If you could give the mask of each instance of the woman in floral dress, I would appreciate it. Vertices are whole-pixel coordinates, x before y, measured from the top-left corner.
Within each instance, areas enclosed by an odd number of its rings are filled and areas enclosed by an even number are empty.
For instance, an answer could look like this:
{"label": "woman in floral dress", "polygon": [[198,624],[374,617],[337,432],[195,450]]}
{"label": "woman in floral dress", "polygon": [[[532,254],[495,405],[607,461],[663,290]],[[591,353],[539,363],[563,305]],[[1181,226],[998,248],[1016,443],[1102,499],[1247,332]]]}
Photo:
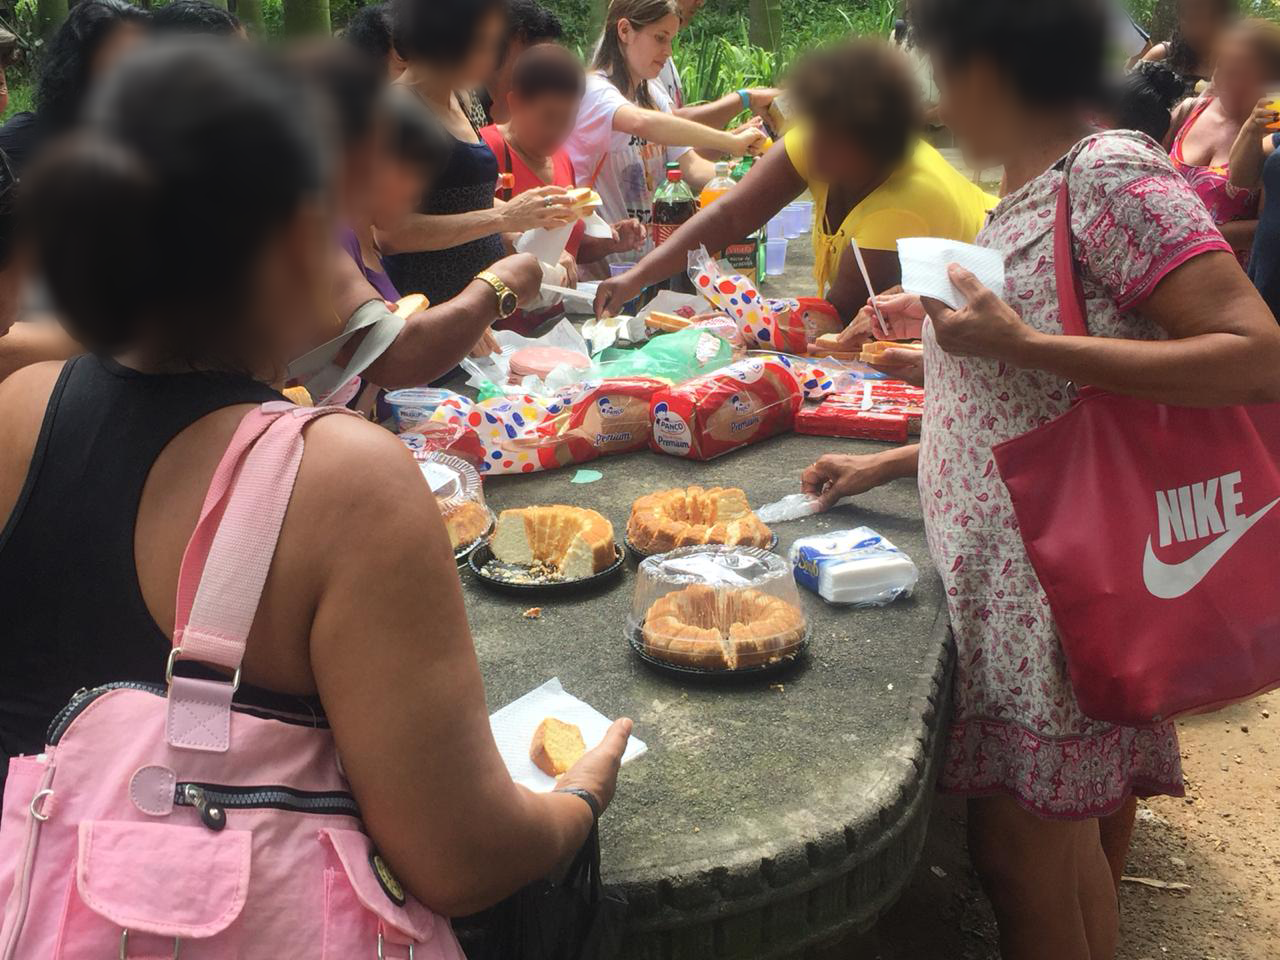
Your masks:
{"label": "woman in floral dress", "polygon": [[[1199,200],[1154,143],[1132,132],[1094,133],[1084,124],[1082,107],[1096,94],[1106,48],[1107,0],[917,0],[912,4],[918,40],[933,58],[944,116],[974,168],[1005,166],[1007,191],[977,242],[1005,254],[1006,289],[988,292],[970,273],[953,266],[951,279],[969,303],[963,310],[900,295],[881,302],[898,334],[923,320],[924,374],[930,396],[917,461],[930,552],[944,580],[957,647],[953,720],[940,779],[941,790],[969,798],[970,851],[996,912],[1006,960],[1102,960],[1113,957],[1118,936],[1117,896],[1097,825],[1133,796],[1183,792],[1178,743],[1172,725],[1138,729],[1098,722],[1083,715],[1073,693],[1047,598],[1025,553],[1008,493],[993,462],[991,447],[1067,412],[1072,382],[1176,404],[1207,406],[1280,400],[1280,331]],[[1062,337],[1054,272],[1054,213],[1064,177],[1069,182],[1075,258],[1083,280],[1092,337]],[[914,450],[899,450],[869,458],[827,457],[806,472],[805,488],[845,495],[917,469]]]}

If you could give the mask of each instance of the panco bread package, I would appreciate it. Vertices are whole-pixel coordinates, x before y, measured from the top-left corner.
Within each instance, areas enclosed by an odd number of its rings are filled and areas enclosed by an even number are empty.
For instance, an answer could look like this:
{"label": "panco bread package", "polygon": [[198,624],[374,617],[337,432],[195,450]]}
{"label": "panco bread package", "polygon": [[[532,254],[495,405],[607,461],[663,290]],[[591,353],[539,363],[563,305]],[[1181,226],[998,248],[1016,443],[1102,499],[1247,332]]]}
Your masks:
{"label": "panco bread package", "polygon": [[483,450],[479,471],[490,474],[530,473],[590,461],[598,457],[643,449],[650,441],[650,402],[654,394],[667,385],[663,380],[635,377],[592,381],[573,385],[550,396],[495,396],[476,402],[460,396],[443,404],[434,415],[436,421],[463,425],[475,433]]}
{"label": "panco bread package", "polygon": [[656,451],[696,460],[707,460],[789,430],[802,403],[802,392],[791,365],[784,357],[747,357],[716,372],[658,391],[651,399],[652,438],[651,447]]}

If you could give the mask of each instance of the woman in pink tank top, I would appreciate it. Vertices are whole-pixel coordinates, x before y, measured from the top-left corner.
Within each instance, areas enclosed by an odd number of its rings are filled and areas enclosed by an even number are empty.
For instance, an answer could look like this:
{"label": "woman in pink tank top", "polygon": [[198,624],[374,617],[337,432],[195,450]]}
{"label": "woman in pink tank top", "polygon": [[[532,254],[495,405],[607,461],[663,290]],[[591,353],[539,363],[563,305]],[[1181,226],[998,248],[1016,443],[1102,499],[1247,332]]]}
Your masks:
{"label": "woman in pink tank top", "polygon": [[1228,32],[1221,43],[1213,84],[1213,95],[1185,103],[1175,120],[1176,133],[1169,153],[1174,166],[1196,192],[1234,250],[1241,265],[1246,267],[1257,226],[1260,192],[1236,187],[1230,183],[1229,157],[1232,145],[1261,97],[1280,80],[1280,25],[1262,21],[1246,21]]}

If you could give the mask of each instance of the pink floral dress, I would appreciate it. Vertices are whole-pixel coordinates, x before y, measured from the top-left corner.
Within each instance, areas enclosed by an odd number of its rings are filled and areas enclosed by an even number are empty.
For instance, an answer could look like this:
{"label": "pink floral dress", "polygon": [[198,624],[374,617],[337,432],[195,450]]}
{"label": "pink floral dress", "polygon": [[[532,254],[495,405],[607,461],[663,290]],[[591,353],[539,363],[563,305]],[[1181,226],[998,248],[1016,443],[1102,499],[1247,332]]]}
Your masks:
{"label": "pink floral dress", "polygon": [[[1045,372],[1014,368],[995,361],[951,356],[939,348],[928,323],[923,337],[929,398],[922,435],[919,480],[930,549],[944,579],[958,652],[954,681],[954,716],[939,784],[942,791],[971,796],[1006,794],[1042,818],[1082,819],[1110,814],[1132,793],[1182,795],[1179,745],[1172,725],[1135,729],[1094,721],[1082,713],[1073,694],[1048,601],[1022,545],[1008,492],[994,464],[990,448],[1062,414],[1070,404],[1066,383]],[[1197,254],[1230,250],[1199,199],[1153,142],[1136,133],[1118,131],[1091,136],[1076,146],[1061,163],[1001,201],[976,242],[1006,255],[1005,299],[1038,331],[1060,334],[1053,262],[1054,213],[1064,169],[1069,168],[1076,256],[1084,281],[1091,333],[1099,336],[1153,340],[1165,336],[1159,326],[1132,313],[1168,273]]]}

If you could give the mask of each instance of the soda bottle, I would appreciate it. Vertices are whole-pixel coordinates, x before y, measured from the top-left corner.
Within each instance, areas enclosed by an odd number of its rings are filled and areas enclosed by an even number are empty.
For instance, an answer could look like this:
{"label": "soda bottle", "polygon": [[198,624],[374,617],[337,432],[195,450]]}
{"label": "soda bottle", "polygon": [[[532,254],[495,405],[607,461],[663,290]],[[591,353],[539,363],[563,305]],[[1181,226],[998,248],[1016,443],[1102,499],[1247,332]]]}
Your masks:
{"label": "soda bottle", "polygon": [[[679,226],[691,219],[697,212],[697,201],[692,191],[684,181],[678,163],[667,163],[666,181],[656,191],[653,199],[651,224],[653,245],[657,247],[666,242]],[[692,294],[694,286],[683,269],[656,288]]]}
{"label": "soda bottle", "polygon": [[715,167],[715,176],[704,188],[699,197],[700,208],[704,209],[727,193],[737,183],[730,176],[730,164],[726,162],[716,162]]}

